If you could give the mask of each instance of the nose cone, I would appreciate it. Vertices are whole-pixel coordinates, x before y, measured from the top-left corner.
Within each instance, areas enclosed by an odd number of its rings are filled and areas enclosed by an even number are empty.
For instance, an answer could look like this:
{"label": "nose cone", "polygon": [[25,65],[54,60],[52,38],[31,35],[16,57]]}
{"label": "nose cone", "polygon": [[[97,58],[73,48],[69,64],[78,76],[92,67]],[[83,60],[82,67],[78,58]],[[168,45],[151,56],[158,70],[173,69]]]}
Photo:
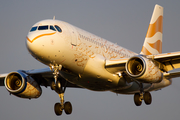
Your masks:
{"label": "nose cone", "polygon": [[38,37],[40,35],[36,33],[29,33],[26,38],[27,40],[26,41],[26,45],[30,53],[36,54],[40,52],[43,48],[42,45],[43,47],[42,43],[42,39],[41,41],[42,38]]}
{"label": "nose cone", "polygon": [[27,47],[30,53],[34,54],[38,54],[42,51],[44,47],[51,38],[56,32],[51,32],[47,31],[45,32],[32,32],[31,34],[31,32],[27,35],[26,40],[27,38],[26,43]]}

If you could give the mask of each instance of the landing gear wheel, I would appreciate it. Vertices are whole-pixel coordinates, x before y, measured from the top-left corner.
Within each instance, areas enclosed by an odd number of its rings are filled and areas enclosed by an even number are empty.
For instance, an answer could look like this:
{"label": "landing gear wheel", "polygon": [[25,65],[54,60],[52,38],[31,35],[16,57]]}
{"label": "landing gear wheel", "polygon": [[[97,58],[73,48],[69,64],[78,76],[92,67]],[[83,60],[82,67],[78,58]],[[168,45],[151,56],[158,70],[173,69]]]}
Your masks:
{"label": "landing gear wheel", "polygon": [[142,103],[141,95],[139,93],[135,93],[134,98],[134,102],[136,106],[140,106]]}
{"label": "landing gear wheel", "polygon": [[70,102],[65,102],[64,106],[64,110],[67,115],[71,114],[72,112],[72,106]]}
{"label": "landing gear wheel", "polygon": [[54,106],[54,110],[56,115],[58,116],[62,115],[62,111],[63,112],[61,108],[62,108],[61,104],[60,103],[56,103]]}
{"label": "landing gear wheel", "polygon": [[144,101],[146,105],[150,105],[152,101],[152,97],[150,93],[149,92],[145,92],[143,98],[144,96]]}

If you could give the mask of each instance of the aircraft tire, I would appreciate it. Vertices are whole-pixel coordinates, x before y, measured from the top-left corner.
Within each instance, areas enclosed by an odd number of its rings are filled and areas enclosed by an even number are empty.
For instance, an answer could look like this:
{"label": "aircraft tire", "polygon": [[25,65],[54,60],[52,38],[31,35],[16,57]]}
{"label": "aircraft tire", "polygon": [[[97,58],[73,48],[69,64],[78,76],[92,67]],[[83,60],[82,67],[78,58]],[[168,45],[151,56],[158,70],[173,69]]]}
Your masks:
{"label": "aircraft tire", "polygon": [[152,101],[152,97],[150,93],[151,92],[145,92],[144,95],[144,101],[146,105],[150,105]]}
{"label": "aircraft tire", "polygon": [[56,115],[58,116],[62,115],[63,110],[62,112],[61,108],[61,104],[60,103],[56,103],[54,106],[54,110]]}
{"label": "aircraft tire", "polygon": [[134,96],[134,102],[136,106],[140,106],[142,104],[142,100],[140,99],[141,95],[139,93],[135,93]]}
{"label": "aircraft tire", "polygon": [[72,112],[72,106],[70,102],[65,102],[64,106],[64,110],[67,115],[71,114]]}

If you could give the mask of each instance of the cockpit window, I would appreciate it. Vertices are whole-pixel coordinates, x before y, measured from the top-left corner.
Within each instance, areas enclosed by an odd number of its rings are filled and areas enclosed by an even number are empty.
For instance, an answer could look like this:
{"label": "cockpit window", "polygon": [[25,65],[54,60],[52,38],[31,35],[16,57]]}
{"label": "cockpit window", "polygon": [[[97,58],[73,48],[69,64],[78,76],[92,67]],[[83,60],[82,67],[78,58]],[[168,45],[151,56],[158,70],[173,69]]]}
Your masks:
{"label": "cockpit window", "polygon": [[62,32],[61,28],[59,26],[55,25],[55,28],[59,31],[57,32]]}
{"label": "cockpit window", "polygon": [[46,26],[40,26],[39,25],[38,30],[48,30],[48,25],[44,25]]}
{"label": "cockpit window", "polygon": [[30,32],[35,31],[37,30],[37,26],[33,27],[32,27],[30,31]]}
{"label": "cockpit window", "polygon": [[44,30],[51,30],[55,31],[62,32],[61,28],[57,25],[53,26],[54,25],[45,25],[41,26],[35,26],[31,28],[30,32],[36,31],[37,30],[41,30],[39,31]]}
{"label": "cockpit window", "polygon": [[56,31],[56,30],[51,24],[50,29],[51,30]]}

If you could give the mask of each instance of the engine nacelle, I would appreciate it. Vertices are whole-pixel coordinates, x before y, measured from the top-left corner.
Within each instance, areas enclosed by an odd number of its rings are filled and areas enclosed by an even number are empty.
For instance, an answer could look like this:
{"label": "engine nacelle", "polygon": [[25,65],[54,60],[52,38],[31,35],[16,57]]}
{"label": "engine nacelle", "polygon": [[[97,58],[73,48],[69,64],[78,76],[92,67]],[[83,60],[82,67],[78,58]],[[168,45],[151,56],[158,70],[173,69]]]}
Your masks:
{"label": "engine nacelle", "polygon": [[163,75],[159,68],[157,67],[153,61],[142,56],[136,56],[131,58],[127,61],[126,66],[126,70],[128,75],[133,78],[140,82],[147,83],[158,83],[162,81],[163,77]]}
{"label": "engine nacelle", "polygon": [[38,83],[31,77],[24,73],[20,71],[16,71],[18,72],[12,72],[7,75],[4,81],[5,86],[8,91],[12,94],[19,97],[23,98],[27,98],[31,99],[32,98],[36,98],[40,97],[40,96],[42,92],[42,90]]}

